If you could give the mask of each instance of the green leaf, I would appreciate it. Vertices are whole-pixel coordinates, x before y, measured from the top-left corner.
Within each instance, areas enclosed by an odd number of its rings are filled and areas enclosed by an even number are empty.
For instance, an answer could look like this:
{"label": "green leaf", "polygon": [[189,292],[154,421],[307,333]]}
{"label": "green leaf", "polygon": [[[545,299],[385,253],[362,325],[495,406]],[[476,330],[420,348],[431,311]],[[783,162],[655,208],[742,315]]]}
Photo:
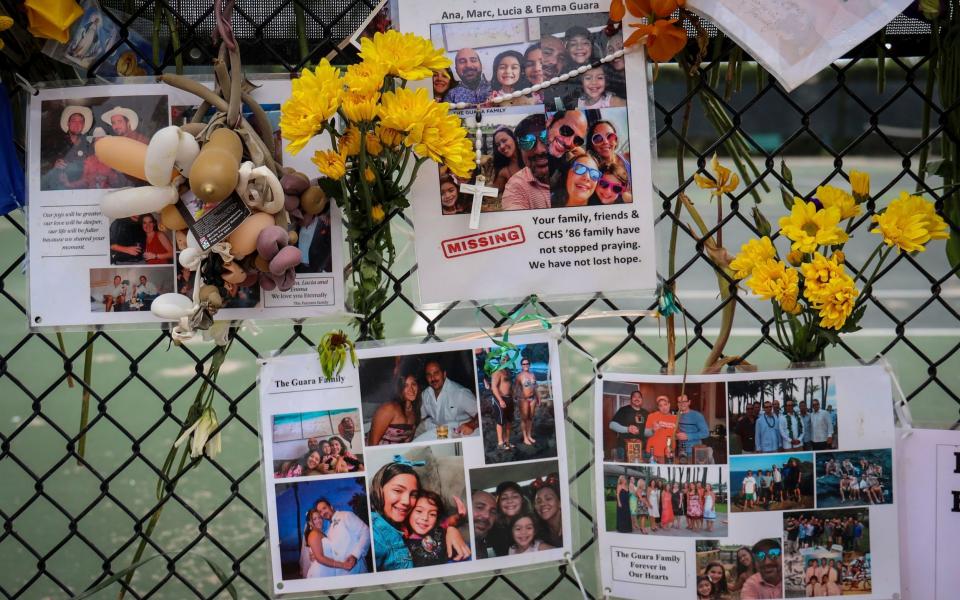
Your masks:
{"label": "green leaf", "polygon": [[218,578],[226,590],[234,600],[239,599],[235,588],[229,580],[229,578],[222,568],[210,559],[206,557],[201,557],[207,564]]}
{"label": "green leaf", "polygon": [[946,255],[952,269],[955,269],[960,263],[960,234],[955,230],[951,230],[950,236],[946,243]]}
{"label": "green leaf", "polygon": [[934,175],[944,177],[952,170],[952,165],[949,159],[940,159],[928,161],[925,167],[925,173],[929,175]]}
{"label": "green leaf", "polygon": [[122,579],[136,571],[140,567],[162,556],[161,554],[156,554],[133,564],[117,572],[96,586],[85,591],[81,594],[73,598],[73,600],[82,600],[92,597],[99,592],[111,586]]}

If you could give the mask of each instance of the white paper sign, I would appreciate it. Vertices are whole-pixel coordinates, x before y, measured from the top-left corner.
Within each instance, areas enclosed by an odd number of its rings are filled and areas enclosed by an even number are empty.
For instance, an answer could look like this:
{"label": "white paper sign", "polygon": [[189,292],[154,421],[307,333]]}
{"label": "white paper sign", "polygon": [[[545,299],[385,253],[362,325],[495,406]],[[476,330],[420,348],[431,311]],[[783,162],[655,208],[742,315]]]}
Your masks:
{"label": "white paper sign", "polygon": [[[487,186],[497,188],[497,196],[483,196],[478,226],[471,229],[470,217],[476,196],[460,186],[478,179],[461,180],[430,162],[423,165],[411,192],[422,303],[431,304],[463,299],[517,299],[532,293],[557,296],[656,288],[656,279],[648,96],[644,55],[639,51],[501,106],[490,104],[491,98],[542,83],[623,48],[620,34],[610,39],[603,32],[608,19],[609,2],[546,4],[521,1],[495,5],[477,0],[438,2],[431,0],[399,0],[399,29],[425,36],[437,46],[446,48],[453,63],[452,76],[432,87],[435,96],[452,103],[480,104],[481,171]],[[477,107],[458,112],[473,139],[477,138]]]}
{"label": "white paper sign", "polygon": [[881,367],[854,367],[722,375],[665,376],[606,373],[596,383],[595,423],[598,544],[603,592],[625,598],[655,597],[659,600],[790,598],[857,595],[864,598],[888,599],[900,591],[897,513],[900,500],[893,492],[898,467],[893,459],[894,426],[889,377]]}
{"label": "white paper sign", "polygon": [[[101,214],[100,198],[112,189],[145,184],[107,167],[96,158],[92,147],[99,135],[123,135],[144,142],[166,125],[183,123],[200,100],[195,96],[163,84],[134,84],[42,89],[30,102],[28,151],[29,319],[31,328],[154,323],[162,322],[149,311],[152,300],[162,293],[177,292],[192,296],[195,274],[177,265],[178,245],[169,233],[158,232],[159,215],[155,213],[113,220]],[[338,211],[334,207],[298,230],[303,258],[294,288],[285,292],[262,290],[258,284],[248,287],[228,285],[221,292],[226,306],[217,313],[216,319],[303,318],[343,311],[344,298],[341,224]],[[279,145],[279,106],[290,94],[289,80],[265,80],[251,95],[262,105],[275,129],[274,141]],[[284,163],[314,177],[316,170],[309,161],[310,147],[294,158],[284,153]]]}
{"label": "white paper sign", "polygon": [[956,540],[960,538],[960,431],[913,429],[897,441],[897,452],[901,476],[898,485],[900,495],[901,551],[903,558],[901,565],[905,597],[944,600],[956,598],[960,583],[960,574],[956,562]]}
{"label": "white paper sign", "polygon": [[[573,546],[557,342],[541,334],[511,339],[520,349],[500,362],[498,370],[489,375],[484,369],[490,340],[390,346],[358,350],[359,366],[348,366],[330,381],[322,376],[316,354],[265,359],[260,376],[260,406],[267,523],[275,594],[282,594],[404,584],[559,561]],[[465,549],[464,556],[449,558],[459,545]]]}
{"label": "white paper sign", "polygon": [[689,0],[686,6],[708,17],[727,35],[745,49],[790,92],[841,57],[887,24],[904,10],[913,0],[781,0],[772,4],[766,0]]}

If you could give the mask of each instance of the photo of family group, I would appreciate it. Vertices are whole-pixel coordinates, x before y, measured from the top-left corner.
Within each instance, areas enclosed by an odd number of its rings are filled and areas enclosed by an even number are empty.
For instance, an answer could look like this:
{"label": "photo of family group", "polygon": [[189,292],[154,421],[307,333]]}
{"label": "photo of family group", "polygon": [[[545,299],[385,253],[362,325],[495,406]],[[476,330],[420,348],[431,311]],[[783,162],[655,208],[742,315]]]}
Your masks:
{"label": "photo of family group", "polygon": [[486,464],[557,457],[556,419],[554,411],[553,384],[550,363],[550,346],[546,343],[516,345],[512,350],[504,353],[491,348],[477,349],[474,369],[479,382],[480,411]]}
{"label": "photo of family group", "polygon": [[[606,12],[573,15],[437,24],[430,25],[431,37],[435,46],[445,48],[454,68],[433,76],[434,97],[445,102],[489,105],[493,98],[545,82],[585,65],[596,62],[604,56],[623,48],[622,36],[618,33],[608,37],[604,32],[609,16]],[[625,62],[620,58],[537,92],[508,101],[503,105],[546,105],[550,111],[578,108],[599,108],[626,106]]]}
{"label": "photo of family group", "polygon": [[731,505],[731,512],[779,511],[806,508],[814,508],[814,469],[813,452],[755,456],[737,456],[730,459],[729,467],[733,498]]}
{"label": "photo of family group", "polygon": [[676,384],[640,382],[603,381],[603,455],[605,460],[622,463],[689,464],[722,464],[727,462],[726,412],[727,408],[725,385],[721,382]]}
{"label": "photo of family group", "polygon": [[557,460],[545,460],[525,463],[500,465],[470,470],[472,513],[472,526],[477,559],[481,559],[543,551],[563,547],[563,510]]}
{"label": "photo of family group", "polygon": [[371,448],[367,450],[369,472],[374,473],[370,482],[369,501],[375,551],[374,568],[379,572],[434,566],[471,560],[473,556],[466,505],[467,501],[464,464],[461,442],[454,442],[403,449]]}
{"label": "photo of family group", "polygon": [[744,538],[740,535],[726,539],[722,544],[717,540],[697,540],[696,545],[696,600],[754,600],[783,598],[783,582],[782,546],[780,538]]}
{"label": "photo of family group", "polygon": [[174,253],[174,246],[169,231],[161,231],[159,225],[160,221],[158,213],[147,213],[110,221],[109,232],[110,263],[114,265],[157,264],[172,264]]}
{"label": "photo of family group", "polygon": [[888,449],[864,450],[841,452],[824,452],[816,454],[817,492],[817,507],[864,506],[874,504],[893,504],[892,451]]}
{"label": "photo of family group", "polygon": [[870,594],[872,589],[870,530],[869,508],[850,508],[852,509],[829,510],[784,513],[784,574],[786,598],[794,598]]}
{"label": "photo of family group", "polygon": [[730,381],[727,386],[731,433],[730,454],[774,453],[804,450],[829,450],[838,448],[838,402],[835,385],[829,376],[780,379]]}
{"label": "photo of family group", "polygon": [[[535,93],[503,103],[508,108],[480,109],[481,158],[479,168],[487,185],[497,190],[497,196],[484,196],[481,212],[589,206],[632,202],[632,190],[624,60],[618,59]],[[430,27],[434,41],[447,49],[456,70],[434,75],[434,96],[452,103],[465,102],[489,107],[491,98],[537,84],[590,62],[623,47],[619,34],[609,38],[603,33],[607,17],[604,13],[582,15],[434,25]],[[475,183],[475,178],[462,182],[446,170],[440,169],[441,214],[452,215],[470,212],[474,196],[461,190],[462,183]],[[469,113],[471,136],[477,136],[476,110]]]}
{"label": "photo of family group", "polygon": [[361,436],[358,430],[359,411],[355,409],[336,410],[301,413],[279,414],[273,416],[273,446],[274,478],[288,478],[364,471]]}
{"label": "photo of family group", "polygon": [[371,538],[366,490],[363,477],[341,477],[321,480],[275,484],[277,518],[276,525],[279,536],[280,565],[284,580],[323,578],[366,573],[373,571],[370,553]]}
{"label": "photo of family group", "polygon": [[107,189],[143,185],[147,183],[110,168],[97,158],[94,147],[103,136],[117,136],[147,143],[155,132],[168,124],[167,96],[142,95],[107,97],[83,98],[67,100],[49,100],[41,102],[40,153],[41,190]]}
{"label": "photo of family group", "polygon": [[610,532],[642,534],[677,537],[726,537],[729,523],[728,514],[729,488],[720,466],[673,466],[669,465],[643,466],[605,464],[603,468],[606,531]]}
{"label": "photo of family group", "polygon": [[89,270],[90,298],[90,311],[96,313],[138,311],[149,311],[153,302],[159,295],[174,291],[174,283],[173,270],[168,267],[127,267],[123,268],[93,268]]}
{"label": "photo of family group", "polygon": [[368,446],[409,443],[479,435],[479,410],[476,392],[476,379],[471,350],[445,352],[364,358],[359,361],[359,373],[364,436]]}

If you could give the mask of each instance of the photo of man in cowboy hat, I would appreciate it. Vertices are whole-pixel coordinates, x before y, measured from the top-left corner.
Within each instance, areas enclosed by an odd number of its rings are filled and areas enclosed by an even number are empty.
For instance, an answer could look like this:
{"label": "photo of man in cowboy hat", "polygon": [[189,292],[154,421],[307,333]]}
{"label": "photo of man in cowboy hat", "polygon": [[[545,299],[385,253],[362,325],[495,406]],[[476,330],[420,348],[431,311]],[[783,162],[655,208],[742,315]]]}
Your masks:
{"label": "photo of man in cowboy hat", "polygon": [[93,154],[93,147],[85,135],[91,128],[94,122],[93,113],[89,107],[80,105],[67,105],[60,111],[59,124],[63,133],[51,144],[52,150],[49,155],[50,160],[45,169],[42,182],[44,189],[66,189],[70,187],[70,182],[78,179],[82,176],[84,161]]}
{"label": "photo of man in cowboy hat", "polygon": [[153,133],[170,122],[169,108],[166,95],[141,95],[136,96],[104,96],[55,100],[45,100],[40,103],[40,128],[35,134],[39,141],[41,191],[108,189],[147,184],[115,170],[97,158],[95,148],[105,136],[126,137],[147,145]]}
{"label": "photo of man in cowboy hat", "polygon": [[143,134],[137,131],[139,123],[139,117],[136,112],[128,108],[121,106],[115,106],[104,113],[100,118],[112,127],[113,135],[127,137],[145,143],[149,143],[149,138]]}

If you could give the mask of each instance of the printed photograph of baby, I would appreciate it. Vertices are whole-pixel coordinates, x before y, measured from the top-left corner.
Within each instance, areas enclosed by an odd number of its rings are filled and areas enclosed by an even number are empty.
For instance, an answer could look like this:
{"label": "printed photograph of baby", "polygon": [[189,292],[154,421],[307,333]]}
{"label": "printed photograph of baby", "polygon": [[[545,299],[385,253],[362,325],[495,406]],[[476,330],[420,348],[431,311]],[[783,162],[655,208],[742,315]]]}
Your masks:
{"label": "printed photograph of baby", "polygon": [[470,544],[469,527],[467,517],[464,461],[460,442],[400,449],[388,448],[367,448],[368,471],[374,474],[370,481],[369,500],[375,552],[375,567],[378,572],[449,564],[472,559],[473,553]]}

